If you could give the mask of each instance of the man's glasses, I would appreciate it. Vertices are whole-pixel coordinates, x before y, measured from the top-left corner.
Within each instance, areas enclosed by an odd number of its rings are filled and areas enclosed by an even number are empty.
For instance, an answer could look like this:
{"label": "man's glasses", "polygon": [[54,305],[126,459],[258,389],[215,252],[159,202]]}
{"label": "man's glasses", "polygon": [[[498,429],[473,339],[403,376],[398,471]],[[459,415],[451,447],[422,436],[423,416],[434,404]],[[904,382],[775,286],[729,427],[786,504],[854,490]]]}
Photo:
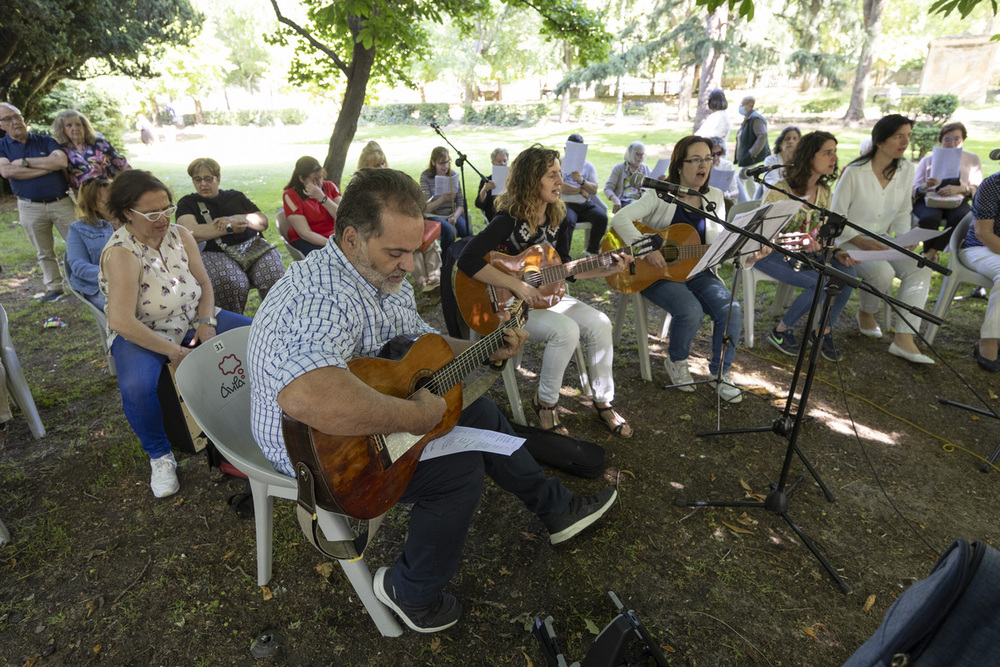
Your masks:
{"label": "man's glasses", "polygon": [[177,210],[177,206],[172,206],[162,211],[156,211],[148,213],[144,213],[131,208],[129,210],[141,216],[150,222],[156,222],[164,218],[170,219]]}
{"label": "man's glasses", "polygon": [[210,176],[198,177],[192,177],[193,183],[197,185],[200,184],[210,184],[216,180],[216,176],[208,175]]}
{"label": "man's glasses", "polygon": [[696,158],[692,158],[683,160],[684,163],[694,165],[707,165],[713,162],[713,157]]}

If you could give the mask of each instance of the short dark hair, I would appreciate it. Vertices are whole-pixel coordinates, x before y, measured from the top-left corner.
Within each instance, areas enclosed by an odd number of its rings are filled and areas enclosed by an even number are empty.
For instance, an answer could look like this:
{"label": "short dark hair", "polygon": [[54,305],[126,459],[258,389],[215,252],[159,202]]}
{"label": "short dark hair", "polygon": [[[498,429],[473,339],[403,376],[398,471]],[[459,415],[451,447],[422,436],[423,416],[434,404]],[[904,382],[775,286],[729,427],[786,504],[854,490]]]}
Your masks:
{"label": "short dark hair", "polygon": [[774,143],[773,153],[780,154],[784,141],[791,132],[795,132],[801,138],[802,134],[798,127],[794,126],[787,126],[779,134]]}
{"label": "short dark hair", "polygon": [[[680,172],[687,153],[688,148],[697,143],[704,143],[708,148],[711,155],[713,148],[713,143],[712,139],[693,135],[689,135],[679,140],[674,146],[668,170],[668,181],[675,184],[680,185]],[[709,184],[708,185],[708,178],[699,191],[703,193],[708,192]]]}
{"label": "short dark hair", "polygon": [[710,92],[707,104],[708,108],[712,111],[726,110],[728,107],[728,101],[723,90],[718,88]]}
{"label": "short dark hair", "polygon": [[963,141],[967,139],[967,130],[963,123],[959,122],[950,122],[941,127],[937,140],[939,144],[942,141],[944,136],[954,131],[959,130],[961,133]]}
{"label": "short dark hair", "polygon": [[131,169],[118,174],[113,180],[108,194],[107,211],[111,216],[124,224],[128,221],[124,213],[134,207],[142,196],[151,191],[164,191],[172,205],[172,193],[167,186],[149,171],[135,169]]}
{"label": "short dark hair", "polygon": [[584,143],[582,136],[578,133],[574,133],[568,136],[568,141],[571,142],[580,143]]}
{"label": "short dark hair", "polygon": [[356,171],[345,188],[338,208],[335,229],[335,240],[340,246],[345,228],[354,227],[363,240],[379,237],[383,231],[382,217],[386,209],[414,218],[423,218],[425,210],[425,195],[419,184],[410,176],[399,170],[366,168]]}

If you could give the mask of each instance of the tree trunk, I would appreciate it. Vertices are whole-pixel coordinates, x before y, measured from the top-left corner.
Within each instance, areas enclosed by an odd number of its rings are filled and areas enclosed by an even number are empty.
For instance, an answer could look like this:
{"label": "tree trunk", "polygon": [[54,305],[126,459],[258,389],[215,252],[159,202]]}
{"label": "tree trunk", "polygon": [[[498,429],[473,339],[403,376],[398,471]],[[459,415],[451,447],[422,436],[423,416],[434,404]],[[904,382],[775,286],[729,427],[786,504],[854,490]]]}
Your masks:
{"label": "tree trunk", "polygon": [[615,117],[616,121],[623,119],[623,90],[621,76],[619,75],[616,80],[616,88],[617,92],[616,97],[616,106]]}
{"label": "tree trunk", "polygon": [[678,94],[677,120],[680,122],[685,122],[690,120],[690,102],[695,74],[695,66],[691,65],[683,69],[681,76],[680,86]]}
{"label": "tree trunk", "polygon": [[[712,90],[721,87],[722,76],[725,60],[725,51],[710,47],[702,64],[698,95],[698,102],[694,124],[695,128],[711,113],[708,107],[708,97]],[[728,6],[724,3],[706,17],[706,37],[716,43],[720,43],[725,40],[727,28]]]}
{"label": "tree trunk", "polygon": [[358,120],[363,106],[375,56],[375,48],[366,49],[355,36],[352,58],[347,74],[347,82],[341,107],[330,139],[328,152],[324,164],[328,180],[340,183],[343,173],[349,147],[356,133]]}
{"label": "tree trunk", "polygon": [[850,103],[844,119],[845,125],[859,122],[864,120],[864,106],[867,96],[869,74],[874,60],[877,54],[881,35],[881,22],[885,7],[885,0],[864,0],[864,11],[865,31],[861,55],[859,60]]}
{"label": "tree trunk", "polygon": [[194,105],[195,111],[195,122],[200,125],[204,123],[203,114],[203,107],[201,101],[197,98],[193,98]]}

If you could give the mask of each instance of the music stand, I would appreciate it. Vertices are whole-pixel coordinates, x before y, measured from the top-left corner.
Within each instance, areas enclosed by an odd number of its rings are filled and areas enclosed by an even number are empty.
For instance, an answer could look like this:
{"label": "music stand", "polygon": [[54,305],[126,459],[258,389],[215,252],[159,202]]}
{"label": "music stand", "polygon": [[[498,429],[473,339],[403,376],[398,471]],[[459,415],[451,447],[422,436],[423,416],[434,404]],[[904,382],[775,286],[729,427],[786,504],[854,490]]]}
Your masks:
{"label": "music stand", "polygon": [[462,204],[463,210],[469,225],[469,229],[472,230],[472,217],[467,204],[465,173],[464,168],[467,163],[472,170],[482,178],[486,178],[471,162],[466,154],[459,150],[445,135],[438,124],[436,122],[428,123],[435,131],[455,152],[457,156],[455,163],[460,168],[461,180]]}

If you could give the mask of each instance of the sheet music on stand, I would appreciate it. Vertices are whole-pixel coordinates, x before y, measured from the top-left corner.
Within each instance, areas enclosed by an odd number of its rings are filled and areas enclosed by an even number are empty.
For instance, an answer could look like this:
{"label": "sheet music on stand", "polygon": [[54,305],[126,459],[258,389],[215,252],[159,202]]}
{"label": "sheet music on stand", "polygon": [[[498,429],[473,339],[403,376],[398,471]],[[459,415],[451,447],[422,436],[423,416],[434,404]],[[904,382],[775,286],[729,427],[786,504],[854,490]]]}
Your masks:
{"label": "sheet music on stand", "polygon": [[[763,206],[736,216],[731,223],[745,230],[755,232],[770,240],[784,228],[791,217],[801,208],[802,203],[792,200],[784,200]],[[719,264],[729,255],[737,251],[749,254],[757,251],[762,247],[761,243],[750,240],[738,234],[723,230],[687,277],[693,276],[708,268]],[[742,244],[742,248],[736,248],[737,244]]]}

